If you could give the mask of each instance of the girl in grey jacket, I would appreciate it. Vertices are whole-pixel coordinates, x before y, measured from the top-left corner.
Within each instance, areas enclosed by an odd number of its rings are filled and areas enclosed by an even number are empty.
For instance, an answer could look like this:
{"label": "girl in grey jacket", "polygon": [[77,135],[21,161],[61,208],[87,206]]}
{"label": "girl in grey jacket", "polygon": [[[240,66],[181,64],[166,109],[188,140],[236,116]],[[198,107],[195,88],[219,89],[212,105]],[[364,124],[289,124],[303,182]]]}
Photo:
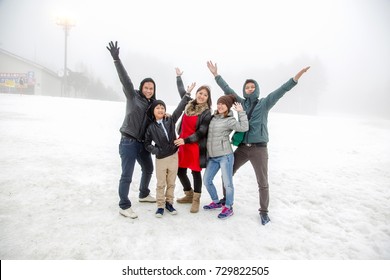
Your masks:
{"label": "girl in grey jacket", "polygon": [[[207,149],[209,157],[204,175],[204,183],[209,193],[212,200],[210,204],[203,207],[206,210],[212,210],[222,208],[222,212],[218,215],[218,218],[223,219],[230,217],[233,213],[233,209],[232,207],[234,198],[233,175],[233,170],[234,156],[232,147],[229,139],[230,135],[233,130],[243,132],[247,131],[249,127],[247,116],[240,103],[234,103],[236,100],[233,95],[227,95],[219,98],[217,102],[217,108],[210,123],[207,138]],[[221,169],[222,177],[226,191],[226,202],[224,207],[220,204],[217,192],[213,180],[219,169]],[[233,112],[230,110],[232,106],[238,112],[238,120],[233,116]]]}

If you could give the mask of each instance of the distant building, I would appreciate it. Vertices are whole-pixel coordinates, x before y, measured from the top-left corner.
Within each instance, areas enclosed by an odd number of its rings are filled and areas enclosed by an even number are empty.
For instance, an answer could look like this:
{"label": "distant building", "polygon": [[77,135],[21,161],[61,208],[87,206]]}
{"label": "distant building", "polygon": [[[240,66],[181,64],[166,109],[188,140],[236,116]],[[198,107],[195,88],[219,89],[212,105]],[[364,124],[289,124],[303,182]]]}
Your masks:
{"label": "distant building", "polygon": [[61,96],[61,85],[62,87],[61,79],[56,73],[36,63],[18,56],[0,48],[0,93],[10,93],[23,94],[40,95]]}

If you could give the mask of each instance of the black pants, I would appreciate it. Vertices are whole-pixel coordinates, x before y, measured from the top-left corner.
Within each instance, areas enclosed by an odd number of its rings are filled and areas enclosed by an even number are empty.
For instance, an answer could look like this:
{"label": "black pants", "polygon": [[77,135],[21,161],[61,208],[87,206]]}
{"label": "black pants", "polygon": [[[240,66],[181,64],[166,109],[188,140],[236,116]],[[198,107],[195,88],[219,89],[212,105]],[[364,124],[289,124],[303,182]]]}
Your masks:
{"label": "black pants", "polygon": [[[179,168],[178,171],[178,177],[183,187],[183,190],[186,191],[190,191],[192,190],[191,183],[187,175],[187,168]],[[201,193],[202,185],[202,181],[201,172],[199,171],[192,171],[193,182],[194,188],[194,192],[199,193]]]}

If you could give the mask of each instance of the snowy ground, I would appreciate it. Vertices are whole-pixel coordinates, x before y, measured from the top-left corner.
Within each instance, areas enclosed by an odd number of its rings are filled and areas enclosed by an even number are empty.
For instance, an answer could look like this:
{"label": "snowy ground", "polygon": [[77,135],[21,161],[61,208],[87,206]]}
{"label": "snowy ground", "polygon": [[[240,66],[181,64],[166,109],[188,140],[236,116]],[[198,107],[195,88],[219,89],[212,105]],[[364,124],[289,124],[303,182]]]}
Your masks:
{"label": "snowy ground", "polygon": [[[269,175],[271,199],[270,208],[271,224],[260,226],[258,214],[258,196],[253,171],[249,163],[239,170],[234,179],[236,192],[235,201],[235,216],[222,222],[216,218],[217,212],[189,213],[190,205],[175,204],[179,214],[175,216],[166,215],[161,219],[154,218],[155,204],[140,204],[136,198],[140,171],[137,166],[130,194],[134,209],[140,217],[136,221],[119,216],[117,189],[120,172],[120,161],[118,153],[119,130],[124,113],[124,103],[45,97],[0,94],[0,259],[13,260],[69,260],[135,260],[172,259],[189,260],[253,259],[276,260],[390,260],[390,121],[306,116],[270,113]],[[211,201],[205,189],[200,203],[205,204]],[[181,184],[177,180],[176,196],[182,196]],[[155,180],[153,176],[150,189],[155,195]]]}

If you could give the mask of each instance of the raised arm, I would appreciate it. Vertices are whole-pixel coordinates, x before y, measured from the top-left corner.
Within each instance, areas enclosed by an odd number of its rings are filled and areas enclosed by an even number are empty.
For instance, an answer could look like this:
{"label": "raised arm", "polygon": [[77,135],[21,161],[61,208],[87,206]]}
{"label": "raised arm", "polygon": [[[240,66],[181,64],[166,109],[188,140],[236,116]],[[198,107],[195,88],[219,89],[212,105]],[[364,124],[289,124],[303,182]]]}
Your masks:
{"label": "raised arm", "polygon": [[176,73],[176,79],[177,87],[180,97],[183,98],[183,97],[186,93],[186,92],[181,76],[184,73],[180,69],[176,67],[175,69]]}
{"label": "raised arm", "polygon": [[231,119],[229,124],[230,128],[236,131],[240,132],[244,132],[248,131],[249,127],[249,124],[246,112],[244,111],[242,106],[241,103],[235,102],[233,105],[232,109],[236,111],[238,116],[238,121],[234,120],[236,119],[234,118]]}
{"label": "raised arm", "polygon": [[115,45],[112,40],[110,41],[108,46],[106,47],[110,53],[114,61],[114,62],[118,75],[123,87],[123,90],[127,98],[131,98],[135,96],[135,92],[133,84],[119,57],[119,52],[120,48],[118,47],[118,43],[119,42],[115,41]]}
{"label": "raised arm", "polygon": [[176,74],[176,76],[180,76],[185,72],[181,70],[179,70],[181,69],[177,67],[175,68]]}
{"label": "raised arm", "polygon": [[237,94],[218,73],[218,70],[217,63],[213,63],[212,61],[207,61],[207,66],[211,73],[213,74],[218,85],[223,91],[225,95],[233,94],[238,102],[242,103],[245,100]]}
{"label": "raised arm", "polygon": [[188,89],[186,91],[183,82],[181,78],[181,75],[184,73],[180,69],[176,67],[175,70],[176,70],[176,74],[177,86],[181,99],[186,94],[191,94],[191,92],[196,85],[196,83],[194,82],[186,88]]}

